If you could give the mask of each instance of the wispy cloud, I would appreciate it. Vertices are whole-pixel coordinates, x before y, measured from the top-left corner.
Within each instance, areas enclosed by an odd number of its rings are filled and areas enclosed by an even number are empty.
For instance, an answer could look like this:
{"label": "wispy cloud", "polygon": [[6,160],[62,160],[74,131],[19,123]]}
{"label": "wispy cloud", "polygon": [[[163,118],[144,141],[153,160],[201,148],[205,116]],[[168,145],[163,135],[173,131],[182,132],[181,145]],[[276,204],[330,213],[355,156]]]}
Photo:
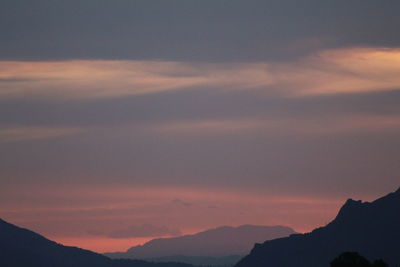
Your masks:
{"label": "wispy cloud", "polygon": [[153,93],[194,88],[211,88],[221,90],[241,90],[256,89],[279,95],[294,96],[363,92],[400,89],[400,83],[400,49],[390,49],[353,48],[349,49],[324,51],[293,62],[278,63],[274,62],[254,63],[196,63],[145,61],[70,61],[48,62],[0,62],[0,97],[22,97],[26,96],[72,98],[100,98]]}
{"label": "wispy cloud", "polygon": [[299,134],[306,135],[310,134],[314,135],[339,134],[343,133],[364,132],[395,131],[400,130],[400,116],[396,115],[349,115],[348,117],[338,116],[307,118],[242,118],[214,120],[180,121],[148,125],[144,130],[176,135],[224,135],[229,134],[234,135],[246,133],[249,134],[257,134],[297,135]]}
{"label": "wispy cloud", "polygon": [[132,225],[126,228],[122,229],[115,230],[108,234],[108,237],[113,238],[122,238],[143,237],[149,237],[172,236],[178,236],[181,234],[180,230],[173,228],[169,228],[165,226],[156,226],[152,224],[144,224],[140,225]]}
{"label": "wispy cloud", "polygon": [[52,138],[81,133],[86,130],[82,128],[75,128],[73,127],[67,128],[37,127],[14,127],[12,128],[6,128],[0,129],[0,143],[7,143],[23,141],[45,139]]}
{"label": "wispy cloud", "polygon": [[324,51],[316,55],[307,58],[292,66],[288,66],[288,76],[286,80],[291,92],[295,95],[313,95],[328,94],[369,92],[387,90],[400,90],[400,77],[398,74],[400,70],[400,49],[351,48],[353,49],[332,50]]}
{"label": "wispy cloud", "polygon": [[171,201],[173,204],[180,205],[186,207],[190,207],[194,204],[193,203],[187,202],[181,199],[177,198],[176,198]]}

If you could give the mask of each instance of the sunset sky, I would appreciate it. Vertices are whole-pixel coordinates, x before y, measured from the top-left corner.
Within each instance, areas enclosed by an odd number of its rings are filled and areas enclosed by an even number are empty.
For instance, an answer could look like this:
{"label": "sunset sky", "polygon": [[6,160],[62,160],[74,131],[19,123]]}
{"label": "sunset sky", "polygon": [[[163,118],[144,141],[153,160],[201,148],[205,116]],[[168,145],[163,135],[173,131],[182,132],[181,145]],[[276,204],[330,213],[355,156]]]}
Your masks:
{"label": "sunset sky", "polygon": [[182,235],[224,225],[286,225],[301,233],[330,222],[347,198],[371,200],[397,189],[400,182],[400,0],[301,0],[83,0],[2,0],[0,16],[0,218],[38,232],[55,241],[101,252],[123,250],[156,237]]}

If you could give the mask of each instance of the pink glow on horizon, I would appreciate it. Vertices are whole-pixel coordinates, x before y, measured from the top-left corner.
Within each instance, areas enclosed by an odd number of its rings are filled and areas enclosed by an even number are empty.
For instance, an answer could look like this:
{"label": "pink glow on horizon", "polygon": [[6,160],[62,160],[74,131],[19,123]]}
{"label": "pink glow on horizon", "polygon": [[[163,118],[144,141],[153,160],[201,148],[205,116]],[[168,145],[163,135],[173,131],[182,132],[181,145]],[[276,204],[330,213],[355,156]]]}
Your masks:
{"label": "pink glow on horizon", "polygon": [[10,202],[2,205],[1,213],[4,218],[12,223],[28,228],[62,244],[80,247],[98,252],[124,251],[131,247],[160,236],[113,238],[109,236],[110,232],[128,228],[133,225],[152,224],[159,227],[167,227],[171,229],[178,229],[184,234],[190,234],[224,225],[237,226],[245,224],[264,225],[283,225],[288,226],[299,232],[307,232],[317,227],[324,225],[333,219],[346,198],[336,197],[331,198],[314,196],[279,195],[272,193],[221,190],[184,187],[179,188],[153,187],[148,186],[134,187],[83,187],[75,188],[66,186],[62,188],[39,187],[30,187],[25,191],[22,187],[17,196],[13,191],[15,202],[10,195]]}
{"label": "pink glow on horizon", "polygon": [[[123,252],[134,246],[142,245],[147,242],[153,239],[158,238],[167,238],[171,236],[154,237],[138,238],[120,238],[94,237],[50,237],[48,238],[61,244],[68,246],[74,246],[93,251],[100,253],[113,252]],[[203,230],[193,230],[184,233],[184,235],[189,235],[197,233]]]}

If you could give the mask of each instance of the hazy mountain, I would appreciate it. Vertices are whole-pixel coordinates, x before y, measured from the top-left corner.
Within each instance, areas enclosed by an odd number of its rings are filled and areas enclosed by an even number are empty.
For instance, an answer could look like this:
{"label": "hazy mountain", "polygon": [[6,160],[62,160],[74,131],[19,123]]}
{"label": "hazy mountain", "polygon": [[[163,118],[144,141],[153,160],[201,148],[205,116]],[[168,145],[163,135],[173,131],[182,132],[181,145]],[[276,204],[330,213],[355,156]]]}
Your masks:
{"label": "hazy mountain", "polygon": [[0,266],[9,267],[99,267],[189,267],[191,265],[175,263],[167,263],[159,264],[136,260],[113,260],[105,256],[86,250],[74,247],[65,246],[49,240],[42,236],[29,230],[18,227],[0,219]]}
{"label": "hazy mountain", "polygon": [[356,201],[349,199],[340,210],[336,218],[330,223],[324,227],[316,229],[310,233],[291,235],[290,237],[267,241],[262,244],[256,244],[251,253],[239,262],[235,267],[315,267],[328,266],[329,262],[342,252],[347,251],[356,251],[370,259],[382,259],[391,265],[400,264],[400,189],[395,192],[376,200],[371,203],[367,202]]}
{"label": "hazy mountain", "polygon": [[136,246],[131,248],[124,253],[106,253],[106,255],[115,258],[147,259],[158,260],[168,260],[172,257],[181,261],[199,264],[206,264],[219,265],[218,262],[221,262],[221,256],[228,260],[227,256],[230,256],[228,261],[230,265],[234,263],[239,259],[239,255],[246,255],[256,242],[260,242],[286,236],[295,233],[292,228],[281,226],[264,226],[244,225],[237,227],[232,227],[224,226],[190,235],[171,238],[161,238],[152,240],[140,246]]}

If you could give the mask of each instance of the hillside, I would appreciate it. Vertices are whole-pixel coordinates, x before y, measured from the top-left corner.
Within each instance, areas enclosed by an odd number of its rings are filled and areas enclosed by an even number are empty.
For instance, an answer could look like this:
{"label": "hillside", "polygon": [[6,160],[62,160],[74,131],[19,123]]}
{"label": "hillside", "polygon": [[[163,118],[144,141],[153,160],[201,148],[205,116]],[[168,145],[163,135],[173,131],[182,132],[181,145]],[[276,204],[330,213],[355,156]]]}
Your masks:
{"label": "hillside", "polygon": [[98,267],[190,267],[191,265],[176,263],[162,263],[158,264],[137,260],[113,260],[105,256],[86,250],[74,247],[63,246],[27,229],[18,227],[0,219],[0,266],[13,267],[67,267],[85,267],[89,266]]}
{"label": "hillside", "polygon": [[330,223],[324,227],[316,229],[310,233],[304,234],[296,234],[289,237],[264,242],[263,244],[256,244],[250,254],[237,263],[235,267],[316,267],[327,266],[331,260],[344,251],[356,251],[370,259],[377,259],[382,258],[391,266],[400,263],[400,189],[395,192],[389,194],[370,203],[350,199],[343,205],[335,219]]}

